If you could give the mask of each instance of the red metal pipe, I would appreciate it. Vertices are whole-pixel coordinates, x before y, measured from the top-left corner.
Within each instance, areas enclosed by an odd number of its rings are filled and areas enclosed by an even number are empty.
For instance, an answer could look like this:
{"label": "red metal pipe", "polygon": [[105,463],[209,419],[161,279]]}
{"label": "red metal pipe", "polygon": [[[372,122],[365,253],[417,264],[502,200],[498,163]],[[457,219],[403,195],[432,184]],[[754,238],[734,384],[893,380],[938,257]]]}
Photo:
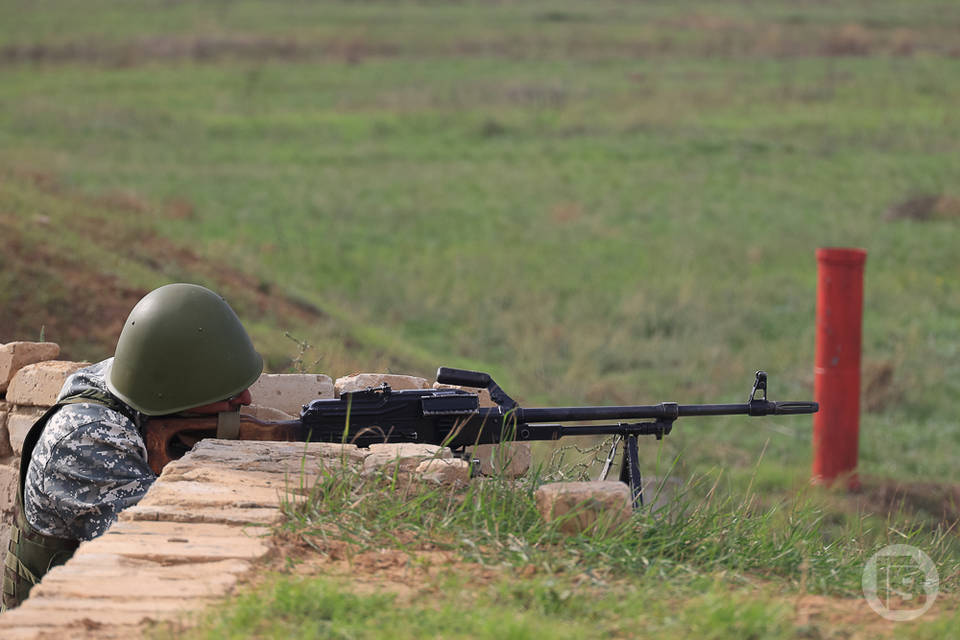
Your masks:
{"label": "red metal pipe", "polygon": [[821,406],[813,421],[813,454],[812,477],[814,482],[832,484],[838,479],[844,480],[850,490],[859,489],[860,483],[856,473],[858,457],[860,379],[862,332],[863,280],[866,251],[853,248],[821,248],[816,251],[818,270],[814,398]]}

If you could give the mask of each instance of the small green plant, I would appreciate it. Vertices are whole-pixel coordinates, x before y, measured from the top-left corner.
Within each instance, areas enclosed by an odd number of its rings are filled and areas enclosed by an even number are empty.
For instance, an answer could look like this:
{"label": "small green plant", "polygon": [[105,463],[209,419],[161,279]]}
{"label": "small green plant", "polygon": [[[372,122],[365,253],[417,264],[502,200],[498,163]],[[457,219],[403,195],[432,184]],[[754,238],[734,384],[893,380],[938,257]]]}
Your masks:
{"label": "small green plant", "polygon": [[308,373],[317,371],[323,357],[314,360],[309,368],[307,366],[305,362],[305,355],[314,349],[313,345],[306,341],[296,337],[289,332],[283,332],[285,337],[296,344],[297,350],[296,354],[291,358],[290,367],[291,372],[296,373]]}

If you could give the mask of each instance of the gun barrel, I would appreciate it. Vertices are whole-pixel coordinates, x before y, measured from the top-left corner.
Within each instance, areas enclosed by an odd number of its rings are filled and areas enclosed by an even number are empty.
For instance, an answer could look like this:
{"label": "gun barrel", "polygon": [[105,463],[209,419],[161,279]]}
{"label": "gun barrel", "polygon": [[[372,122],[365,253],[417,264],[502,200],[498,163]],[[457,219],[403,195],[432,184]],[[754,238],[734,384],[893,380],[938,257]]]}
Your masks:
{"label": "gun barrel", "polygon": [[787,415],[815,413],[819,408],[816,402],[772,402],[761,400],[755,400],[749,403],[680,405],[672,403],[662,403],[654,405],[590,407],[567,407],[516,409],[516,418],[518,423],[533,423],[641,419],[674,419],[680,417],[695,416],[746,415],[756,416],[771,415]]}

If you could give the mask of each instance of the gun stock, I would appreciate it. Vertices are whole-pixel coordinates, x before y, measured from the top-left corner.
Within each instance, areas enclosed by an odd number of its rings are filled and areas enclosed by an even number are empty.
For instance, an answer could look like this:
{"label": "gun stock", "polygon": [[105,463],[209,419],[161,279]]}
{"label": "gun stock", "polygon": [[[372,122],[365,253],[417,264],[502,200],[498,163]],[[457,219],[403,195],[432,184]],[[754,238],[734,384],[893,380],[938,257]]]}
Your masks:
{"label": "gun stock", "polygon": [[[192,440],[217,436],[221,423],[218,415],[190,417],[158,417],[149,419],[144,432],[144,440],[148,456],[148,464],[155,473],[159,475],[166,464],[178,457],[171,449],[177,438],[188,438]],[[298,420],[282,421],[263,421],[251,416],[239,414],[239,429],[231,439],[271,441],[302,441],[303,424]]]}

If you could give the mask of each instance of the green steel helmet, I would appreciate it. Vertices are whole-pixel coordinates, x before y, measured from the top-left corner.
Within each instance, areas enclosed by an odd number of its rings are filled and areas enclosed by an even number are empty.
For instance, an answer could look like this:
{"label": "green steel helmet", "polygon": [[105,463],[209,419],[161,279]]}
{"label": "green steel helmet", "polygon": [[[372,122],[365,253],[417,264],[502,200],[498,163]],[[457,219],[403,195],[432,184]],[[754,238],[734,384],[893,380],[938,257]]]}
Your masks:
{"label": "green steel helmet", "polygon": [[221,296],[202,286],[182,283],[163,286],[149,293],[133,308],[122,330],[106,383],[110,392],[145,415],[161,415],[174,413],[227,399],[247,389],[261,374],[263,362],[236,314]]}

